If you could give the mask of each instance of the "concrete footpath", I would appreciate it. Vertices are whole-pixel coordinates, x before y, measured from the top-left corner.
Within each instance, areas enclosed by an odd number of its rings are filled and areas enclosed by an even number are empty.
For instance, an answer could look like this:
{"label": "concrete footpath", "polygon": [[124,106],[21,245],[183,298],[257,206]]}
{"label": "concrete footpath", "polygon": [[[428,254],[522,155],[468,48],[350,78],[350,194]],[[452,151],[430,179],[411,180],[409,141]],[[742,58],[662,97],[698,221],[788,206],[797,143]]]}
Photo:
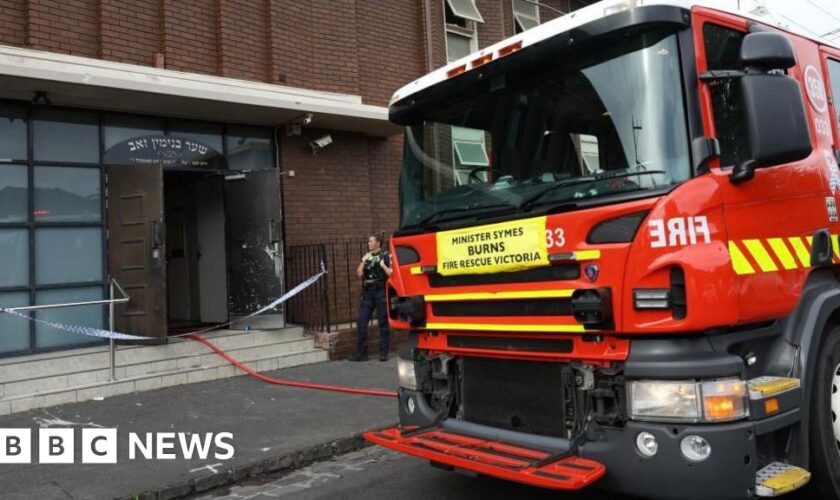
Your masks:
{"label": "concrete footpath", "polygon": [[[32,428],[32,464],[0,464],[0,482],[3,499],[53,499],[176,498],[197,493],[264,473],[288,471],[363,447],[360,432],[395,424],[397,420],[396,399],[354,395],[270,385],[248,376],[174,387],[31,411],[0,418],[0,428]],[[394,389],[396,385],[396,360],[393,354],[388,362],[371,361],[363,363],[335,361],[292,368],[266,373],[271,376],[298,381],[310,381],[356,387]],[[224,449],[212,446],[206,459],[184,459],[176,436],[173,440],[178,458],[166,460],[145,459],[141,456],[130,461],[128,454],[128,434],[134,432],[144,438],[146,433],[233,433],[234,458],[226,460],[215,459],[214,453],[225,453]],[[38,464],[38,428],[76,428],[74,464]],[[82,428],[117,428],[118,459],[116,464],[82,464]]]}

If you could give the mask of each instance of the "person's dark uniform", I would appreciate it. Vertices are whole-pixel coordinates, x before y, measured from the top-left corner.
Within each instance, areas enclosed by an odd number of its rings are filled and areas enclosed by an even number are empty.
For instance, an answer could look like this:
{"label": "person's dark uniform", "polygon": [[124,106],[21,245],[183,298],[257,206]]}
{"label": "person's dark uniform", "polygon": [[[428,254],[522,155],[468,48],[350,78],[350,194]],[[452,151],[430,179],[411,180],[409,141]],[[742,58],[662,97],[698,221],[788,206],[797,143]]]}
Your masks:
{"label": "person's dark uniform", "polygon": [[390,267],[390,256],[387,251],[381,250],[372,253],[369,259],[365,261],[363,273],[363,291],[357,321],[358,333],[356,358],[367,358],[367,330],[369,321],[375,308],[378,314],[380,360],[387,360],[389,348],[389,329],[385,295],[385,284],[388,277],[379,262],[383,260],[386,266]]}

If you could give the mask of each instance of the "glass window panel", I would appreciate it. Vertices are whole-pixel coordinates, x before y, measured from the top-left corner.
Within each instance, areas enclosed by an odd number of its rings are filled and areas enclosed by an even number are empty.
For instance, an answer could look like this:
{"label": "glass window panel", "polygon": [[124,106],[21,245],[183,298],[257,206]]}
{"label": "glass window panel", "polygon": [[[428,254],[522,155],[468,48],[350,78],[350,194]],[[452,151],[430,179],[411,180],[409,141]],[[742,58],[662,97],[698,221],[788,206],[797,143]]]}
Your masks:
{"label": "glass window panel", "polygon": [[539,18],[539,9],[537,4],[527,0],[513,0],[513,6],[514,14],[518,14],[523,15],[537,19]]}
{"label": "glass window panel", "polygon": [[219,124],[189,121],[174,120],[170,123],[168,135],[189,139],[199,142],[214,149],[220,153],[223,151],[222,138],[222,131],[223,127]]}
{"label": "glass window panel", "polygon": [[[0,314],[0,353],[7,353],[11,352],[29,350],[29,320],[8,314]],[[14,292],[10,293],[0,293],[0,307],[20,307],[29,305],[29,292]]]}
{"label": "glass window panel", "polygon": [[478,22],[483,22],[483,19],[475,4],[475,0],[447,0],[447,4],[452,11],[454,15],[470,20]]}
{"label": "glass window panel", "polygon": [[229,169],[249,170],[274,168],[274,157],[272,143],[272,130],[257,127],[230,126],[227,131],[226,142]]}
{"label": "glass window panel", "polygon": [[0,273],[0,287],[6,287],[29,286],[29,238],[27,229],[0,229]]}
{"label": "glass window panel", "polygon": [[[72,325],[99,328],[104,328],[104,305],[87,306],[44,310],[36,312],[38,319]],[[104,298],[103,287],[87,287],[85,288],[77,288],[37,291],[36,296],[36,304],[54,304],[100,300]],[[69,332],[41,324],[36,324],[36,348],[44,348],[61,347],[82,344],[88,344],[97,340],[97,338]]]}
{"label": "glass window panel", "polygon": [[24,222],[28,221],[28,182],[27,167],[20,165],[0,165],[0,222],[10,223],[11,222]]}
{"label": "glass window panel", "polygon": [[99,135],[98,118],[96,114],[85,112],[48,109],[35,109],[33,113],[33,137],[34,157],[35,161],[47,161],[93,163],[99,163]]}
{"label": "glass window panel", "polygon": [[454,145],[458,158],[458,162],[462,165],[469,166],[485,166],[489,165],[489,159],[484,147],[481,143],[469,142],[455,142]]}
{"label": "glass window panel", "polygon": [[102,280],[102,232],[100,228],[42,228],[36,230],[35,237],[36,284],[46,284],[72,283],[98,280]]}
{"label": "glass window panel", "polygon": [[36,222],[62,222],[97,221],[101,220],[100,180],[100,168],[47,167],[38,167],[34,168],[34,215]]}
{"label": "glass window panel", "polygon": [[517,34],[526,31],[539,25],[540,24],[538,20],[534,18],[518,14],[514,14],[517,26],[516,32]]}
{"label": "glass window panel", "polygon": [[105,151],[118,144],[135,138],[153,135],[164,135],[164,123],[163,119],[151,117],[124,115],[105,115],[103,124],[104,146]]}
{"label": "glass window panel", "polygon": [[[724,167],[731,167],[751,158],[747,135],[742,133],[745,114],[740,88],[740,83],[736,80],[729,80],[709,87],[712,98],[715,127],[721,150],[720,164]],[[707,23],[704,27],[705,46],[709,70],[719,70],[740,69],[740,49],[745,33],[713,24]]]}
{"label": "glass window panel", "polygon": [[447,32],[447,55],[448,61],[454,61],[467,56],[472,52],[471,38],[466,36],[451,32]]}
{"label": "glass window panel", "polygon": [[840,131],[840,61],[829,60],[828,65],[831,89],[832,89],[833,105],[835,109],[837,127]]}
{"label": "glass window panel", "polygon": [[20,105],[0,103],[0,159],[13,160],[23,160],[27,159],[27,133],[26,108]]}

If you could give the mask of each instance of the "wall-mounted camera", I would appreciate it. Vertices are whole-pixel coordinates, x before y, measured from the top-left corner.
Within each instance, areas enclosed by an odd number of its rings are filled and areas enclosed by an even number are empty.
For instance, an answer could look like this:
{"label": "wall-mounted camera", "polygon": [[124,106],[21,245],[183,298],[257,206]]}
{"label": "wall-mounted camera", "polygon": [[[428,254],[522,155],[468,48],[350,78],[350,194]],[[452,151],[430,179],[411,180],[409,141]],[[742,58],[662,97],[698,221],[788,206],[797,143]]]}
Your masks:
{"label": "wall-mounted camera", "polygon": [[333,142],[332,136],[328,134],[308,143],[312,150],[312,154],[316,154],[322,150]]}
{"label": "wall-mounted camera", "polygon": [[296,137],[302,135],[302,129],[312,123],[313,117],[313,113],[306,113],[302,115],[289,120],[285,124],[285,132],[287,137]]}

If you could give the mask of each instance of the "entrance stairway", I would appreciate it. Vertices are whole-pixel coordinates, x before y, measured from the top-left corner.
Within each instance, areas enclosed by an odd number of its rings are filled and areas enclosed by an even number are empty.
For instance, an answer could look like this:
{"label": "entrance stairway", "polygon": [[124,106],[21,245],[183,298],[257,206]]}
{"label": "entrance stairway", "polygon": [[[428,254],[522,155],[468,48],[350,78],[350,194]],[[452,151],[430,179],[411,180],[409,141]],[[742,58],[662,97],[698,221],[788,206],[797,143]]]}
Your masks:
{"label": "entrance stairway", "polygon": [[[171,339],[167,345],[145,346],[116,346],[115,380],[110,380],[109,350],[107,345],[97,347],[33,355],[0,360],[0,416],[32,409],[89,400],[177,385],[231,377],[243,374],[199,342],[187,339]],[[316,348],[312,337],[304,336],[302,327],[291,326],[282,329],[264,330],[221,330],[203,335],[240,362],[260,372],[329,360],[327,352]]]}

